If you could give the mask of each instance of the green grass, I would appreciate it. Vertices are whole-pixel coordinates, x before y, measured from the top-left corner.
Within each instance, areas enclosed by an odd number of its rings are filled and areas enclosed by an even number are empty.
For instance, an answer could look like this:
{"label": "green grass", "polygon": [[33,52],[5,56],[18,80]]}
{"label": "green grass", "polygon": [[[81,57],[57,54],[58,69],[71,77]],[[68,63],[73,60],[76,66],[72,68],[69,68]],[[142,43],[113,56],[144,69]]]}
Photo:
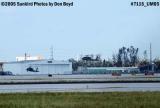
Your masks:
{"label": "green grass", "polygon": [[160,108],[160,92],[112,92],[110,93],[27,93],[21,94],[23,93],[11,94],[0,94],[0,108]]}

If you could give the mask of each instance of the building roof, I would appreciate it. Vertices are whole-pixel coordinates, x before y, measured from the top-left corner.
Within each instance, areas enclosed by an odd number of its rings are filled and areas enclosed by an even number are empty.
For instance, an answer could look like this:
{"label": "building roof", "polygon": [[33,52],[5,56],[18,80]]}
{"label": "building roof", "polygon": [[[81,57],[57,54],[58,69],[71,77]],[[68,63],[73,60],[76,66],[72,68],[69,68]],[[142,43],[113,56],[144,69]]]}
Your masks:
{"label": "building roof", "polygon": [[66,61],[60,61],[50,60],[44,59],[46,60],[32,60],[20,61],[16,61],[4,62],[4,64],[8,64],[21,63],[25,63],[38,64],[69,64],[72,62]]}

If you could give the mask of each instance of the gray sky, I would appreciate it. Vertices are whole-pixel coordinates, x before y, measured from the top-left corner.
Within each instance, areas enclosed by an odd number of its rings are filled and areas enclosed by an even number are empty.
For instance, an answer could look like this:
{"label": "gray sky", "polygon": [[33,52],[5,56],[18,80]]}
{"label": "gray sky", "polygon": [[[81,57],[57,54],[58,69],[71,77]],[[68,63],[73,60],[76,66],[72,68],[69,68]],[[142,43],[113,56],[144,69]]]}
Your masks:
{"label": "gray sky", "polygon": [[[15,57],[23,55],[26,52],[31,55],[42,55],[46,58],[49,58],[50,54],[50,48],[53,44],[54,52],[54,58],[60,60],[67,59],[72,57],[75,58],[79,55],[84,54],[101,54],[103,58],[111,58],[113,53],[116,53],[120,47],[124,46],[128,47],[132,45],[136,47],[141,48],[139,54],[142,55],[144,50],[148,50],[150,41],[153,45],[153,57],[160,57],[159,43],[160,39],[160,7],[134,7],[130,6],[130,2],[133,0],[73,0],[74,6],[70,8],[66,7],[6,7],[0,7],[0,60],[15,60]],[[55,0],[50,0],[53,2]]]}

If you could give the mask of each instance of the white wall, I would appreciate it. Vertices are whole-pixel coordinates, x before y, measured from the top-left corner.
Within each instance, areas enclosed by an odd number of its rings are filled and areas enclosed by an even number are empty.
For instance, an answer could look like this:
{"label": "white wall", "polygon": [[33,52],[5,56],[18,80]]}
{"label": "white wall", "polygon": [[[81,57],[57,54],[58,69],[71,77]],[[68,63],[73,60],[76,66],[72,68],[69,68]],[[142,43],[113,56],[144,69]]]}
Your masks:
{"label": "white wall", "polygon": [[[4,63],[3,67],[4,71],[10,71],[14,74],[16,75],[19,74],[19,75],[23,74],[27,75],[25,74],[72,74],[72,64],[69,62],[57,62],[49,63],[45,61],[39,61],[41,62],[37,61],[36,62],[30,61],[32,62],[26,61],[28,62],[12,62]],[[36,70],[37,67],[39,71],[40,72],[31,72],[26,70],[30,65],[32,68]]]}

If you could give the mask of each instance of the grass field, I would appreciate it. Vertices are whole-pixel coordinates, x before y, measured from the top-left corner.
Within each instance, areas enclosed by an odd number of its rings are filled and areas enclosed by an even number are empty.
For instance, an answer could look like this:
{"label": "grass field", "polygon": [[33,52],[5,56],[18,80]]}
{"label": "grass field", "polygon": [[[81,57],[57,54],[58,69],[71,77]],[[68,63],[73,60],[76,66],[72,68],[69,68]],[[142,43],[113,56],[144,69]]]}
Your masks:
{"label": "grass field", "polygon": [[14,94],[0,94],[0,108],[160,108],[160,92],[112,92],[110,93],[28,93],[24,94],[20,93]]}

